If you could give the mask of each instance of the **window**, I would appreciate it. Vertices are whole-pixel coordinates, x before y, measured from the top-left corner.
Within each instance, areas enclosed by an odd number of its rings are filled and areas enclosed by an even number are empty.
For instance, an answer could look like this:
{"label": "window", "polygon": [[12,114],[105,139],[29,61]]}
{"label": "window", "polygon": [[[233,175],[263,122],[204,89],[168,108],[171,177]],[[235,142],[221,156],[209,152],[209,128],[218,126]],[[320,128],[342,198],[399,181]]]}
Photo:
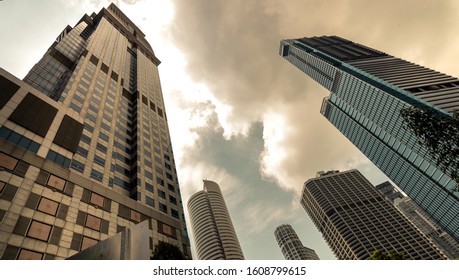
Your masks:
{"label": "window", "polygon": [[99,165],[104,166],[105,166],[105,160],[97,155],[94,155],[94,162]]}
{"label": "window", "polygon": [[145,177],[150,178],[148,179],[153,179],[153,174],[150,172],[146,170],[145,171]]}
{"label": "window", "polygon": [[60,203],[56,202],[44,197],[42,197],[38,205],[37,210],[51,215],[54,216],[56,216],[57,211],[59,204]]}
{"label": "window", "polygon": [[99,143],[97,143],[96,148],[96,149],[101,151],[105,153],[107,152],[107,148],[103,145]]}
{"label": "window", "polygon": [[107,135],[102,132],[99,132],[99,137],[104,140],[108,142],[109,138]]}
{"label": "window", "polygon": [[95,118],[97,117],[89,113],[86,114],[87,119],[88,119],[95,123],[97,118]]}
{"label": "window", "polygon": [[84,123],[84,128],[90,132],[93,132],[94,130],[93,126],[90,125],[86,123]]}
{"label": "window", "polygon": [[91,171],[91,177],[99,181],[102,181],[103,179],[103,174],[93,169]]}
{"label": "window", "polygon": [[83,172],[85,165],[78,161],[74,160],[72,160],[71,165],[72,168],[77,170],[81,172]]}
{"label": "window", "polygon": [[101,122],[101,128],[105,129],[106,131],[110,131],[110,126],[106,124],[103,122]]}
{"label": "window", "polygon": [[73,109],[75,111],[79,113],[81,112],[81,110],[80,106],[72,102],[69,107]]}
{"label": "window", "polygon": [[141,220],[141,216],[139,212],[132,210],[130,212],[130,216],[131,220],[138,222],[142,221]]}
{"label": "window", "polygon": [[147,191],[153,192],[154,190],[153,185],[150,184],[146,182],[145,185],[146,190],[149,190]]}
{"label": "window", "polygon": [[172,185],[168,183],[167,185],[169,190],[175,192],[175,187]]}
{"label": "window", "polygon": [[86,217],[86,219],[85,226],[92,229],[99,231],[100,231],[101,225],[101,219],[99,218],[88,214]]}
{"label": "window", "polygon": [[47,185],[58,190],[63,191],[64,191],[66,181],[65,180],[54,175],[50,175],[49,179],[48,180]]}
{"label": "window", "polygon": [[171,209],[171,215],[175,218],[179,219],[179,214],[177,210],[173,209]]}
{"label": "window", "polygon": [[98,194],[93,192],[92,194],[91,192],[90,201],[88,201],[92,204],[96,205],[103,208],[104,206],[104,202],[105,198],[102,196]]}
{"label": "window", "polygon": [[14,170],[18,162],[18,160],[5,154],[1,153],[0,154],[0,167],[3,167],[9,170]]}
{"label": "window", "polygon": [[166,197],[166,196],[165,192],[159,189],[158,190],[158,196],[165,199]]}
{"label": "window", "polygon": [[164,180],[158,177],[157,178],[157,183],[163,186],[164,186]]}
{"label": "window", "polygon": [[163,234],[167,235],[173,238],[176,238],[176,230],[172,227],[159,221],[158,222],[158,232],[159,232]]}
{"label": "window", "polygon": [[70,159],[62,155],[51,150],[49,150],[47,155],[46,158],[47,159],[53,161],[53,162],[66,168],[68,168],[70,164]]}
{"label": "window", "polygon": [[153,204],[155,203],[153,198],[146,196],[146,204],[152,206],[152,207],[156,206]]}
{"label": "window", "polygon": [[48,241],[52,226],[47,224],[46,224],[33,220],[31,224],[27,233],[27,236],[33,238],[38,239],[44,241]]}
{"label": "window", "polygon": [[85,149],[81,147],[78,147],[77,153],[85,157],[87,157],[88,153],[89,152]]}
{"label": "window", "polygon": [[172,203],[176,205],[177,204],[177,200],[176,197],[169,195],[169,201]]}
{"label": "window", "polygon": [[32,251],[25,249],[21,249],[19,254],[17,258],[19,260],[41,260],[43,256],[43,253],[39,253],[39,252]]}
{"label": "window", "polygon": [[103,117],[103,119],[108,120],[106,121],[111,122],[111,117],[104,112]]}
{"label": "window", "polygon": [[94,105],[90,104],[88,109],[93,112],[97,114],[98,110]]}
{"label": "window", "polygon": [[117,185],[124,188],[128,190],[130,190],[130,184],[119,178],[115,176],[114,178],[114,182],[116,186]]}
{"label": "window", "polygon": [[83,236],[81,244],[81,250],[83,250],[98,243],[98,241],[94,239],[84,236]]}
{"label": "window", "polygon": [[91,138],[88,136],[84,134],[82,134],[81,137],[81,141],[82,141],[89,144],[91,142]]}
{"label": "window", "polygon": [[168,211],[167,206],[161,203],[159,203],[159,207],[160,211],[165,212],[163,213],[168,213]]}

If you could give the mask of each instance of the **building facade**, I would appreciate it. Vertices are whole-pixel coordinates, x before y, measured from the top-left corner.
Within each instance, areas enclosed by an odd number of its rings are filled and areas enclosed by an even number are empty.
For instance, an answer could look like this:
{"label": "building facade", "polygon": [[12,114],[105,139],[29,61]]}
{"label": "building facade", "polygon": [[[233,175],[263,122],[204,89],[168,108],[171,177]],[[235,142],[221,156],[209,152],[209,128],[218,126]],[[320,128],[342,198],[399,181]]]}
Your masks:
{"label": "building facade", "polygon": [[397,199],[401,199],[405,197],[402,193],[397,190],[389,181],[385,181],[387,182],[384,182],[375,186],[386,198],[394,204]]}
{"label": "building facade", "polygon": [[384,182],[384,183],[374,186],[385,195],[387,199],[393,203],[399,211],[403,213],[422,233],[428,237],[430,241],[446,255],[450,259],[454,259],[459,258],[459,243],[446,232],[442,230],[440,226],[432,219],[428,215],[428,214],[409,198],[400,193],[390,182]]}
{"label": "building facade", "polygon": [[369,259],[372,253],[377,250],[385,252],[396,251],[404,253],[407,259],[420,259],[424,260],[435,259],[445,259],[446,257],[403,215],[357,170],[351,170],[343,172],[335,171],[327,172],[305,182],[302,193],[301,204],[337,258],[347,260],[354,260]]}
{"label": "building facade", "polygon": [[151,250],[158,241],[169,242],[179,247],[186,255],[191,256],[181,198],[158,71],[159,61],[139,28],[113,4],[96,14],[84,15],[74,27],[67,26],[41,59],[21,81],[1,68],[0,78],[0,259],[65,259],[88,247],[140,222],[149,221],[149,246]]}
{"label": "building facade", "polygon": [[294,230],[291,226],[292,225],[284,224],[276,227],[274,234],[277,242],[286,260],[319,260],[319,258],[315,251],[311,249],[304,246]]}
{"label": "building facade", "polygon": [[212,181],[204,180],[203,190],[196,193],[191,196],[188,202],[188,208],[197,256],[198,260],[243,260],[244,258],[232,221],[225,202],[222,193],[218,184]]}
{"label": "building facade", "polygon": [[393,181],[396,185],[432,217],[450,234],[459,242],[459,188],[457,182],[451,179],[451,168],[444,173],[424,146],[418,143],[417,137],[405,127],[400,111],[411,106],[422,109],[428,108],[444,116],[451,117],[453,111],[459,109],[459,79],[440,73],[336,36],[324,36],[280,41],[280,55],[330,91],[330,96],[324,99],[320,112],[345,136]]}

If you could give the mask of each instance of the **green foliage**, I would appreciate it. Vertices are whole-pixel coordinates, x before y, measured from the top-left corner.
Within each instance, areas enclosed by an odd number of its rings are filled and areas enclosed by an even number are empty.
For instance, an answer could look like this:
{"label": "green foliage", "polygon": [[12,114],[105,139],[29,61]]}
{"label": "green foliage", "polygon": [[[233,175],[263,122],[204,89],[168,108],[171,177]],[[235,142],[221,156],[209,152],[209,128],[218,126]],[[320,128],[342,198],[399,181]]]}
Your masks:
{"label": "green foliage", "polygon": [[159,241],[159,242],[155,247],[153,253],[153,255],[149,258],[152,260],[186,260],[187,258],[178,247],[172,244],[166,243],[168,242]]}
{"label": "green foliage", "polygon": [[385,253],[380,250],[377,250],[373,252],[370,257],[370,260],[405,260],[406,258],[403,252],[392,251],[388,253]]}
{"label": "green foliage", "polygon": [[459,183],[459,115],[456,111],[451,118],[451,116],[442,115],[432,110],[427,109],[425,110],[413,107],[408,107],[400,111],[402,117],[403,117],[405,126],[411,130],[418,138],[418,142],[426,147],[429,153],[443,172],[450,174],[451,178]]}

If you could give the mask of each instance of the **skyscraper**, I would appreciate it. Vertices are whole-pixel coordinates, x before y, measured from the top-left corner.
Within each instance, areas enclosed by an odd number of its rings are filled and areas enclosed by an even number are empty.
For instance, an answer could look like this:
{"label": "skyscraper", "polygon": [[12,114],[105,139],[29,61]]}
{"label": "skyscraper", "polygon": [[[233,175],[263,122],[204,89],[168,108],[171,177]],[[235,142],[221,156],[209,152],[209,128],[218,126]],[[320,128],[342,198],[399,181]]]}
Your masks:
{"label": "skyscraper", "polygon": [[400,199],[404,198],[404,195],[400,192],[388,181],[387,181],[385,182],[384,182],[375,186],[387,199],[393,203],[398,199]]}
{"label": "skyscraper", "polygon": [[242,260],[244,258],[229,212],[218,184],[212,181],[204,180],[203,190],[198,192],[191,196],[188,202],[188,207],[195,244],[197,258],[201,260]]}
{"label": "skyscraper", "polygon": [[22,81],[0,68],[0,258],[5,259],[64,259],[135,224],[148,220],[150,231],[150,250],[159,241],[166,241],[179,247],[186,255],[191,256],[166,114],[157,67],[160,63],[141,30],[113,4],[96,14],[84,15],[74,27],[67,26],[41,59],[30,71]]}
{"label": "skyscraper", "polygon": [[445,259],[444,255],[411,223],[357,170],[352,170],[343,172],[334,171],[322,173],[318,177],[310,179],[305,182],[302,193],[301,204],[338,259],[368,259],[374,251],[379,250],[386,252],[395,251],[402,252],[409,259]]}
{"label": "skyscraper", "polygon": [[459,186],[451,177],[451,170],[443,172],[424,146],[418,143],[416,136],[404,126],[400,111],[411,106],[418,108],[428,108],[444,116],[451,116],[453,111],[459,109],[459,79],[425,68],[362,45],[334,36],[324,36],[280,41],[280,55],[289,61],[331,92],[329,97],[325,98],[320,111],[327,119],[394,182],[400,188],[459,242]]}
{"label": "skyscraper", "polygon": [[404,196],[389,182],[384,182],[384,183],[374,186],[385,195],[387,199],[393,203],[399,211],[403,213],[420,231],[428,237],[431,242],[435,244],[448,258],[453,259],[459,258],[459,242],[455,241],[448,233],[442,230],[440,226],[434,221],[415,203],[408,197]]}
{"label": "skyscraper", "polygon": [[291,226],[292,225],[284,224],[276,228],[274,233],[277,242],[286,260],[319,260],[319,258],[315,251],[311,249],[304,246],[294,230]]}

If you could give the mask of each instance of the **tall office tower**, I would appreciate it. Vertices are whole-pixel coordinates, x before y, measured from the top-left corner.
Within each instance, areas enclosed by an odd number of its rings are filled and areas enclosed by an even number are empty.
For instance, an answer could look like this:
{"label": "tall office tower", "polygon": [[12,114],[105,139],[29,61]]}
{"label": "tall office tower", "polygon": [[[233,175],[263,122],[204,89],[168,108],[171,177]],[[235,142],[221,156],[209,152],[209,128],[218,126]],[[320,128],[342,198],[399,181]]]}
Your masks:
{"label": "tall office tower", "polygon": [[64,259],[89,246],[116,234],[123,228],[148,220],[150,233],[150,249],[160,240],[177,245],[186,255],[191,256],[165,109],[157,67],[160,63],[141,31],[112,3],[108,8],[90,16],[86,15],[73,27],[67,26],[41,59],[21,81],[1,68],[0,79],[0,257],[4,259]]}
{"label": "tall office tower", "polygon": [[378,249],[387,252],[394,251],[403,252],[408,259],[445,259],[446,257],[404,216],[357,170],[341,172],[335,171],[324,173],[305,182],[302,193],[301,204],[338,259],[368,259],[373,252]]}
{"label": "tall office tower", "polygon": [[401,199],[405,197],[402,193],[397,190],[389,181],[387,181],[375,186],[387,199],[393,203],[398,199]]}
{"label": "tall office tower", "polygon": [[315,251],[311,249],[304,246],[294,230],[291,226],[292,225],[284,224],[276,228],[274,233],[277,242],[286,260],[319,260],[319,258]]}
{"label": "tall office tower", "polygon": [[196,193],[191,196],[188,202],[188,207],[195,244],[197,258],[201,260],[243,260],[244,258],[230,215],[218,184],[212,181],[204,180],[203,190]]}
{"label": "tall office tower", "polygon": [[344,135],[377,166],[405,193],[411,198],[459,242],[459,186],[450,176],[452,171],[442,172],[425,147],[418,143],[416,136],[404,126],[400,110],[412,106],[431,109],[439,114],[450,117],[453,111],[459,109],[459,79],[443,74],[335,36],[324,36],[280,41],[280,55],[282,56],[330,91],[329,97],[325,98],[320,111]]}
{"label": "tall office tower", "polygon": [[[403,213],[419,230],[429,238],[431,242],[441,250],[448,258],[453,259],[459,258],[459,242],[455,241],[447,232],[443,231],[439,225],[435,221],[430,218],[428,214],[424,211],[410,198],[402,195],[390,182],[384,182],[384,183],[374,186],[385,195],[387,199],[393,203],[399,211]],[[395,196],[398,199],[394,199]]]}

